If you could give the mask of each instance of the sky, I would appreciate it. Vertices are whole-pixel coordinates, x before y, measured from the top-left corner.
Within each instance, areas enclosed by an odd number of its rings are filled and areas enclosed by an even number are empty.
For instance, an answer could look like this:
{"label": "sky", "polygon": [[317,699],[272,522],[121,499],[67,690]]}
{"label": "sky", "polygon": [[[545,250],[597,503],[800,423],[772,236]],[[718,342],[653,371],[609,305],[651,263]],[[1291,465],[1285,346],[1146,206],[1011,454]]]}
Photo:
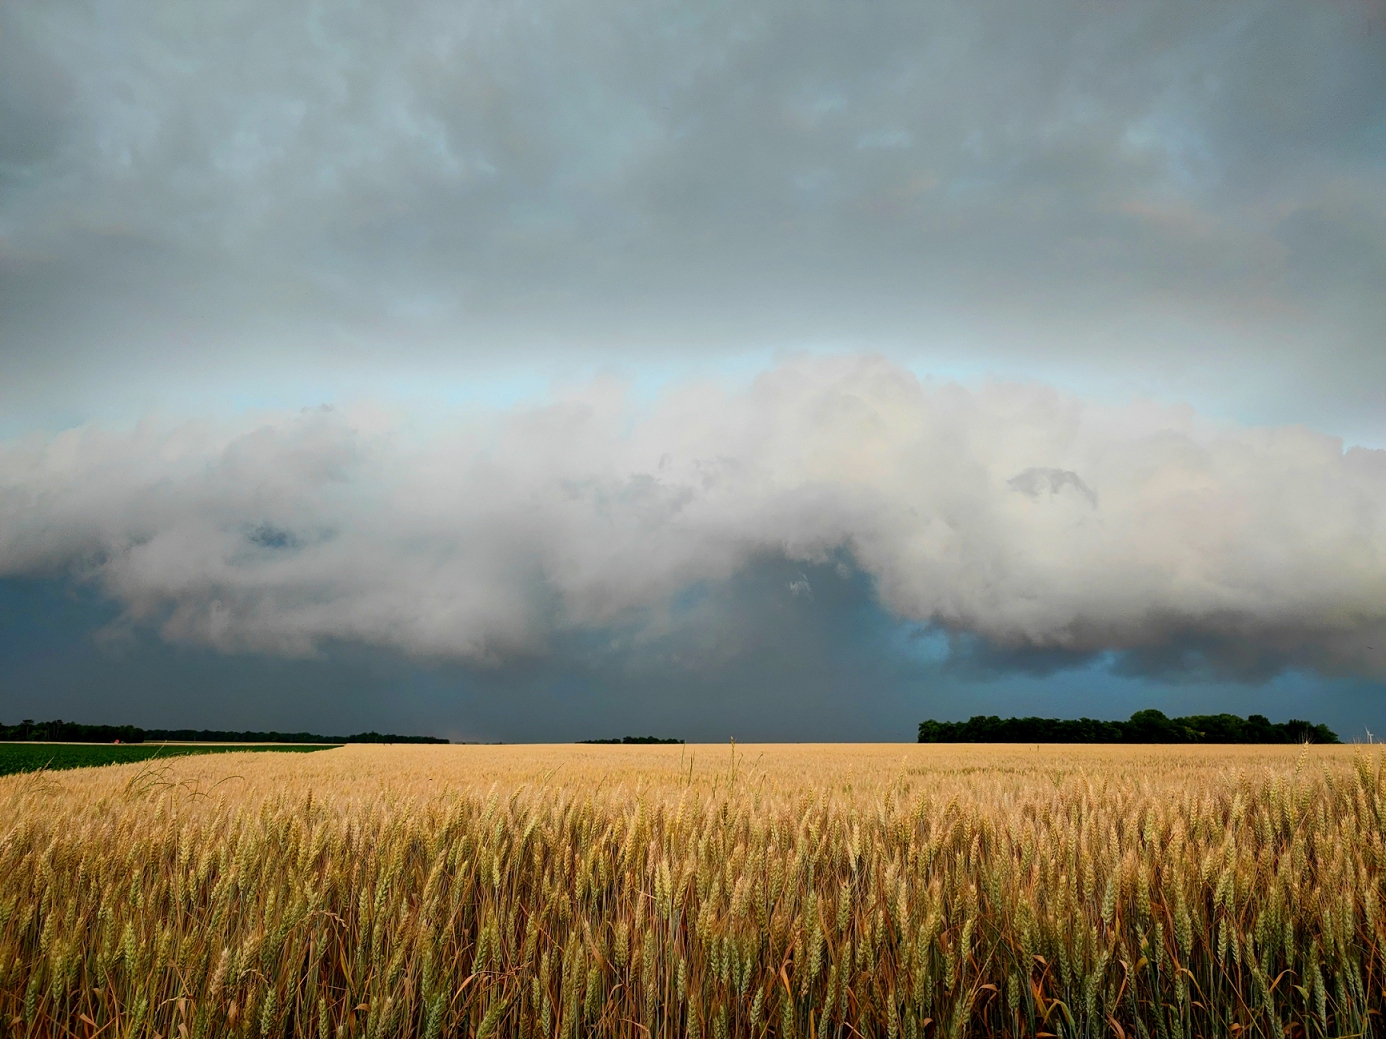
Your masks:
{"label": "sky", "polygon": [[507,743],[649,734],[697,740],[910,740],[920,720],[988,713],[1121,718],[1140,708],[1312,718],[1352,739],[1386,727],[1386,4],[1009,2],[546,0],[345,4],[24,0],[0,6],[0,720],[63,718],[160,726],[416,732]]}

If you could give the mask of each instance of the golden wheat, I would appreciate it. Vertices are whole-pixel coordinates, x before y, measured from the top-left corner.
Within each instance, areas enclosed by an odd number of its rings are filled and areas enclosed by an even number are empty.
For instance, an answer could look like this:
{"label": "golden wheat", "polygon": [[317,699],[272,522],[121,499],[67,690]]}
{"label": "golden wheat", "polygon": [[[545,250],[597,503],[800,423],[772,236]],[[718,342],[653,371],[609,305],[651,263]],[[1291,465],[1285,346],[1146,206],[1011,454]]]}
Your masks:
{"label": "golden wheat", "polygon": [[983,1034],[1189,1039],[1197,1036],[1372,1035],[1383,1011],[1383,758],[1350,748],[796,747],[350,747],[304,757],[232,755],[0,779],[0,1024],[26,1035],[321,1037],[823,1036],[952,1037]]}

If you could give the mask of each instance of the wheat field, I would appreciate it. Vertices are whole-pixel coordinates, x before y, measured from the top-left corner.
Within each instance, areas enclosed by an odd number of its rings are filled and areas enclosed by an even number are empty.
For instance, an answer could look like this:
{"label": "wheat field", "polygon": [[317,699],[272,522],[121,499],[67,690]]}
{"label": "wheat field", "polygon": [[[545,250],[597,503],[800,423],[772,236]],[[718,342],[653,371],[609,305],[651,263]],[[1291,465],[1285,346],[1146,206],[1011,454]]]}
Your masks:
{"label": "wheat field", "polygon": [[1386,764],[1373,748],[802,745],[737,747],[347,747],[304,756],[232,754],[0,779],[0,1026],[25,1036],[581,1037],[1116,1036],[1120,1039],[1367,1036],[1383,1031],[1382,833]]}

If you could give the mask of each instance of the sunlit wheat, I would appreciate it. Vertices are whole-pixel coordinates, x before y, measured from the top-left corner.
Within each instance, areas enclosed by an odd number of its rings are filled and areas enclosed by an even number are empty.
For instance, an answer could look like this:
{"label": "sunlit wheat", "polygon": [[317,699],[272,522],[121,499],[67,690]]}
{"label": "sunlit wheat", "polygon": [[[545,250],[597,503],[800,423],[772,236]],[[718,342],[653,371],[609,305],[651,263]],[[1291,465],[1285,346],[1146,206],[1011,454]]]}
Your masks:
{"label": "sunlit wheat", "polygon": [[802,747],[737,748],[734,770],[728,748],[351,747],[303,757],[234,755],[172,761],[155,773],[130,765],[0,781],[0,1027],[33,1036],[521,1036],[885,1036],[891,1039],[988,1034],[1190,1039],[1196,1036],[1352,1036],[1377,1032],[1383,1007],[1383,758],[1349,748]]}

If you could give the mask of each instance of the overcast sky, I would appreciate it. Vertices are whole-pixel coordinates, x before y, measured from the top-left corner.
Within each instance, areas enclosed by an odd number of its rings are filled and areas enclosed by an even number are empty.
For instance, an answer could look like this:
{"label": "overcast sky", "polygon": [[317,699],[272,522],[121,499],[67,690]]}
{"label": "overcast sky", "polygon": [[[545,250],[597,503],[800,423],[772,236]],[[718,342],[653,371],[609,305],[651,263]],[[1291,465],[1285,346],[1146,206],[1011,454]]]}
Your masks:
{"label": "overcast sky", "polygon": [[688,738],[909,738],[919,719],[985,712],[1124,715],[1139,707],[1308,716],[1356,736],[1386,720],[1386,3],[1053,4],[779,0],[750,4],[545,0],[387,4],[20,2],[0,6],[0,719],[51,715],[157,724],[411,729],[474,739],[569,739],[653,729]]}

